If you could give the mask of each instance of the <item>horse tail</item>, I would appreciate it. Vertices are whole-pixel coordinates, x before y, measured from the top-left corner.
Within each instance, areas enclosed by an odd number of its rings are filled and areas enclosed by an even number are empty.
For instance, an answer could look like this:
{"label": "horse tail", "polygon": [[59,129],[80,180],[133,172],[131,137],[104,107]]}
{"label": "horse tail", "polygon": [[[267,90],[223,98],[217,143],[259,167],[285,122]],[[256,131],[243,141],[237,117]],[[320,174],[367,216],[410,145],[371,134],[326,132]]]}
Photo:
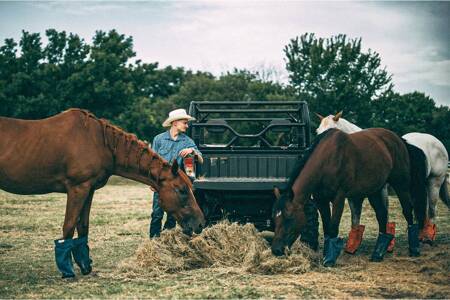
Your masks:
{"label": "horse tail", "polygon": [[446,173],[445,179],[440,188],[439,194],[441,199],[446,205],[449,209],[450,207],[450,199],[448,188],[448,179],[449,175],[447,174]]}
{"label": "horse tail", "polygon": [[419,224],[419,228],[422,229],[425,221],[427,209],[427,195],[426,188],[427,178],[426,171],[427,165],[426,157],[423,151],[419,148],[404,141],[407,148],[410,160],[410,173],[411,181],[410,190],[414,205],[414,210]]}

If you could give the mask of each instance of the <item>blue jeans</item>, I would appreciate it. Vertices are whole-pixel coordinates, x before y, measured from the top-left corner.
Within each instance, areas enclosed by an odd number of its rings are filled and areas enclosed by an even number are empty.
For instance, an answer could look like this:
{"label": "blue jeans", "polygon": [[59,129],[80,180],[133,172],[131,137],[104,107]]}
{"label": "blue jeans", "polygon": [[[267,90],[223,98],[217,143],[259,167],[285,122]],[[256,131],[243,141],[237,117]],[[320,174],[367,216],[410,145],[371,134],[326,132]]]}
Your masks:
{"label": "blue jeans", "polygon": [[[159,195],[158,193],[154,193],[151,217],[149,231],[149,237],[151,238],[160,236],[162,221],[164,215],[164,211],[162,209],[159,204]],[[168,213],[166,222],[165,222],[163,230],[166,229],[171,229],[175,227],[176,225],[176,220],[169,214]]]}

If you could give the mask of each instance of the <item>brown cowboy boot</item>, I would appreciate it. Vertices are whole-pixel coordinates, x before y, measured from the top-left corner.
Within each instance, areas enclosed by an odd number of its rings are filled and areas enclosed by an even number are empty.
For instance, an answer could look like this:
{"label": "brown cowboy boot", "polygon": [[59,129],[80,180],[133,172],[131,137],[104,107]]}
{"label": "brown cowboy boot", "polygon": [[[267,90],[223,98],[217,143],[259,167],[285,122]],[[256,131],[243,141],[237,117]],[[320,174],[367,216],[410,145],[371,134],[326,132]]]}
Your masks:
{"label": "brown cowboy boot", "polygon": [[349,233],[348,239],[346,244],[345,251],[346,252],[350,254],[354,254],[357,250],[361,244],[364,231],[365,227],[364,225],[359,225],[356,227],[352,227],[351,231]]}

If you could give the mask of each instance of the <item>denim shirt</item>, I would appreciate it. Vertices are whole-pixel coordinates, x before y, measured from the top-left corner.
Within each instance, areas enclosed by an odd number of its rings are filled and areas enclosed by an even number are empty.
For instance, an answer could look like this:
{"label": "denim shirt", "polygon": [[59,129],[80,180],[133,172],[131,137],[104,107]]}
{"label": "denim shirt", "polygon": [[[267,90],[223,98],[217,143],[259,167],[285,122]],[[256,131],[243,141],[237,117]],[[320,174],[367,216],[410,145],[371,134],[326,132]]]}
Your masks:
{"label": "denim shirt", "polygon": [[194,148],[197,154],[202,155],[192,139],[186,135],[182,133],[179,134],[176,140],[172,139],[168,130],[156,136],[153,140],[152,147],[153,151],[157,152],[157,153],[171,164],[176,157],[179,167],[182,163],[182,157],[178,155],[181,150],[187,148]]}

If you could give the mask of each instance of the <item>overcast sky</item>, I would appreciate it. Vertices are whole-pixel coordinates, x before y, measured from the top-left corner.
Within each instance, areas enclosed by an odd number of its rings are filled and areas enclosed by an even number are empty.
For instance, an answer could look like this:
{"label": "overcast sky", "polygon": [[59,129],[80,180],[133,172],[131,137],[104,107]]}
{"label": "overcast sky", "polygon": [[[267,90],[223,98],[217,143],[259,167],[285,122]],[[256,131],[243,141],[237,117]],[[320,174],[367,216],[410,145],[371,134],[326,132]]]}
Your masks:
{"label": "overcast sky", "polygon": [[450,105],[450,2],[311,2],[289,1],[195,1],[127,2],[103,1],[91,2],[0,2],[0,45],[4,44],[4,38],[20,39],[21,31],[40,32],[43,37],[47,28],[76,33],[90,43],[95,31],[115,29],[120,33],[133,37],[137,57],[145,62],[159,62],[162,67],[167,65],[182,66],[188,69],[208,71],[218,75],[235,67],[256,70],[263,68],[276,68],[279,78],[287,80],[283,49],[291,39],[306,32],[314,32],[316,36],[325,38],[342,33],[352,38],[362,38],[363,46],[379,53],[382,59],[382,63],[393,76],[396,92],[405,93],[417,90],[429,95],[439,104]]}

